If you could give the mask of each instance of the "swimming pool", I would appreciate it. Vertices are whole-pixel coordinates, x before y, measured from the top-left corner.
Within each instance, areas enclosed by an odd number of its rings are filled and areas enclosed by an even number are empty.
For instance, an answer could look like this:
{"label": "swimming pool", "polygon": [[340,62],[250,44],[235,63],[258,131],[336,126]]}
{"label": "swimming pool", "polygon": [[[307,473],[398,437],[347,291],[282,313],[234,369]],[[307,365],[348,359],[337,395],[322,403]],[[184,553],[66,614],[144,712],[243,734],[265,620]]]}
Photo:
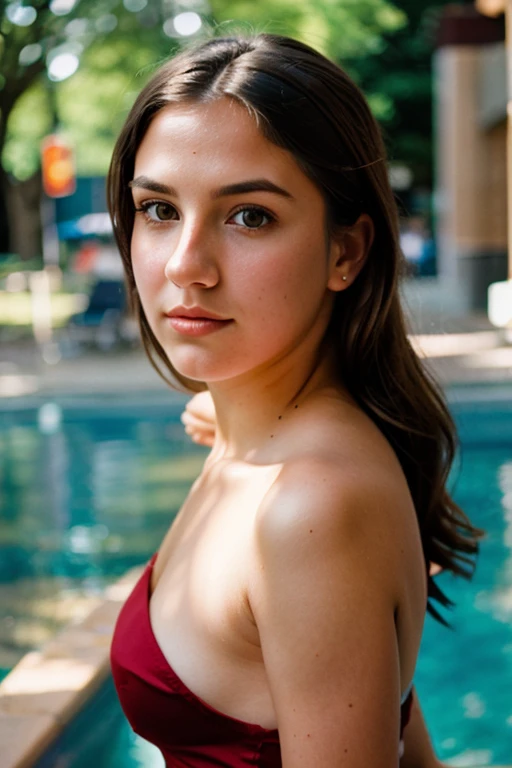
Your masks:
{"label": "swimming pool", "polygon": [[206,452],[185,437],[179,418],[185,399],[165,392],[121,400],[117,397],[60,399],[52,403],[33,397],[0,406],[0,601],[3,610],[0,619],[0,678],[4,675],[25,652],[40,645],[70,619],[83,615],[101,594],[103,587],[123,574],[129,568],[144,561],[157,547],[202,463]]}
{"label": "swimming pool", "polygon": [[[0,588],[14,590],[20,585],[47,584],[52,594],[99,595],[103,586],[131,566],[145,561],[158,545],[206,453],[186,440],[178,419],[184,400],[164,394],[133,398],[71,399],[48,404],[34,398],[1,411],[0,454],[3,493],[0,535]],[[452,760],[454,765],[487,765],[512,763],[512,509],[512,391],[458,389],[451,392],[452,409],[459,425],[463,449],[460,471],[454,474],[455,496],[476,524],[488,530],[474,580],[469,583],[440,576],[441,585],[458,604],[450,617],[455,631],[446,630],[428,618],[415,680],[425,715],[440,757]],[[134,735],[123,720],[110,680],[37,767],[48,768],[58,764],[76,768],[159,768],[164,764],[158,752]],[[0,641],[7,645],[9,634],[3,630]],[[24,649],[31,647],[28,633]]]}

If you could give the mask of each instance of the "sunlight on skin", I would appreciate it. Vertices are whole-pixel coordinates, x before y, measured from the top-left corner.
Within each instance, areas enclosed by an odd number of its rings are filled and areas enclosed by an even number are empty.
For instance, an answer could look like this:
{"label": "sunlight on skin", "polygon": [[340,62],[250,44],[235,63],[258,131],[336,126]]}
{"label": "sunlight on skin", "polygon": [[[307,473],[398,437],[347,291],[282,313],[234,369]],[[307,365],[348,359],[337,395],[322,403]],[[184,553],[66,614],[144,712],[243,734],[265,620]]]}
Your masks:
{"label": "sunlight on skin", "polygon": [[[185,432],[197,443],[209,447],[213,445],[215,430],[215,411],[211,397],[208,392],[203,392],[196,395],[187,403],[186,407],[181,416],[181,420],[185,427]],[[443,568],[435,563],[430,563],[430,575],[434,576],[441,572]]]}

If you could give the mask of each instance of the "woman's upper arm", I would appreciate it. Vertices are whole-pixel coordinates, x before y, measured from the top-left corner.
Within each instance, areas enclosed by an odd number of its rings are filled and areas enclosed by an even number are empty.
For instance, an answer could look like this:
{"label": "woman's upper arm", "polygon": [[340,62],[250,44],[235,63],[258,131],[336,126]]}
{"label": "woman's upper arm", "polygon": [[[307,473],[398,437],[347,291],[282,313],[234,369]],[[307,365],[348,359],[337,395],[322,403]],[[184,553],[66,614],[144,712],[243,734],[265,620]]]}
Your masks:
{"label": "woman's upper arm", "polygon": [[396,768],[398,761],[400,717],[400,678],[398,648],[394,620],[395,596],[394,560],[386,531],[386,496],[371,488],[351,487],[340,481],[340,471],[318,462],[316,466],[294,467],[285,472],[259,510],[256,535],[258,567],[251,603],[260,636],[264,662],[277,717],[284,768],[311,768],[315,766],[354,768]]}

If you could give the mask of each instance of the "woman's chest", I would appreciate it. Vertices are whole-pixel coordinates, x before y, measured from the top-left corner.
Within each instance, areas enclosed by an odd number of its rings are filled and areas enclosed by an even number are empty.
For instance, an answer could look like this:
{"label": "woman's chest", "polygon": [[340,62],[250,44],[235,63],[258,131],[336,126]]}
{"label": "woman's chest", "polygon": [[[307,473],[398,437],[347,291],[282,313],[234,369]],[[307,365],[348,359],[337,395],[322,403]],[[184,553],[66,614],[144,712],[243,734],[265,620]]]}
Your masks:
{"label": "woman's chest", "polygon": [[154,629],[169,644],[180,635],[199,642],[245,653],[249,649],[259,649],[258,636],[247,597],[248,587],[255,564],[254,522],[262,499],[275,478],[276,470],[247,471],[242,467],[231,467],[229,471],[212,473],[195,484],[161,545],[152,575],[151,588],[151,616]]}

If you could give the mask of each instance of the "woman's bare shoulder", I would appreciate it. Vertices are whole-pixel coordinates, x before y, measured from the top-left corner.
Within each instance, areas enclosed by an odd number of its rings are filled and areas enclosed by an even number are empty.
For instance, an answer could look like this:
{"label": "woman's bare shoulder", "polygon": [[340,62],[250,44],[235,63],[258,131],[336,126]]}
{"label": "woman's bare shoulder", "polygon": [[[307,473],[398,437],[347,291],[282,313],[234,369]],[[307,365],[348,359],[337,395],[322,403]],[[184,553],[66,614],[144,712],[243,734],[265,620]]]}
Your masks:
{"label": "woman's bare shoulder", "polygon": [[382,450],[390,450],[385,437],[371,418],[351,397],[335,390],[329,390],[309,399],[294,412],[294,421],[290,423],[290,432],[297,433],[302,432],[305,438],[304,444],[311,443],[311,438],[321,438],[333,448],[340,447],[346,444],[347,440],[360,444],[371,442]]}
{"label": "woman's bare shoulder", "polygon": [[376,487],[380,490],[384,487],[390,492],[410,499],[406,480],[396,455],[388,441],[370,417],[352,401],[334,396],[321,398],[308,406],[288,432],[288,443],[280,479],[281,487],[289,479],[292,486],[297,482],[297,476],[312,479],[318,476],[323,485],[323,476],[333,474],[332,480],[342,493],[349,489],[353,490]]}
{"label": "woman's bare shoulder", "polygon": [[279,473],[260,504],[256,518],[258,534],[265,540],[284,544],[288,537],[306,536],[315,531],[320,538],[330,542],[338,538],[346,542],[348,537],[365,536],[368,540],[375,539],[375,545],[381,539],[375,535],[377,531],[389,529],[390,517],[396,520],[402,510],[406,513],[411,511],[411,500],[406,488],[377,462],[364,457],[348,457],[343,461],[344,451],[337,451],[332,455],[314,451],[301,453],[284,462]]}
{"label": "woman's bare shoulder", "polygon": [[322,755],[324,764],[332,764],[336,754],[361,750],[368,722],[379,723],[373,742],[363,749],[370,765],[376,754],[396,755],[400,686],[399,650],[393,617],[399,600],[399,575],[394,566],[395,545],[380,520],[393,504],[393,494],[381,479],[363,484],[358,476],[332,458],[304,456],[286,463],[258,510],[256,544],[258,568],[254,570],[249,596],[258,631],[279,726],[283,753],[290,763],[297,750],[310,749],[313,754]]}
{"label": "woman's bare shoulder", "polygon": [[285,553],[307,552],[309,557],[324,557],[334,550],[348,561],[353,557],[366,559],[375,571],[381,570],[393,593],[398,596],[402,589],[404,573],[411,554],[413,560],[421,551],[415,510],[406,481],[397,458],[385,438],[369,418],[357,408],[338,403],[333,399],[305,416],[302,424],[303,440],[296,435],[279,473],[260,504],[255,520],[256,541],[262,558],[274,558],[285,567]]}

